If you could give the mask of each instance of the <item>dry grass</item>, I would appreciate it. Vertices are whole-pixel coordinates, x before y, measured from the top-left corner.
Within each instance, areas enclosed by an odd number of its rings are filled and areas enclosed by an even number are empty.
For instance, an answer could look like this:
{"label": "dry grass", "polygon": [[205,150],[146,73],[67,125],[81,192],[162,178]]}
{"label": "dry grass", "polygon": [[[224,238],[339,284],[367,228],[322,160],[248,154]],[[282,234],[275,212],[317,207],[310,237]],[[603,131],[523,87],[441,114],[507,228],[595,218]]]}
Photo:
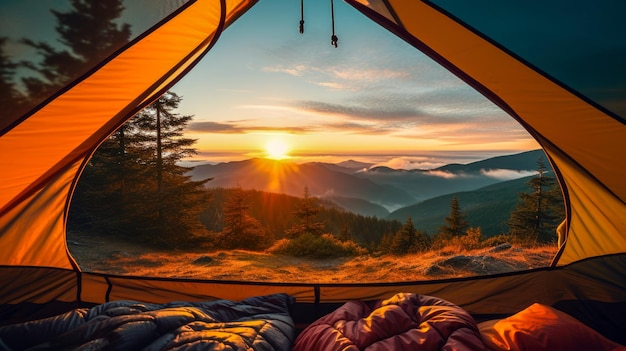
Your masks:
{"label": "dry grass", "polygon": [[119,242],[107,242],[100,238],[93,238],[82,235],[73,235],[68,238],[70,251],[83,270],[113,274],[204,279],[222,279],[227,280],[293,282],[382,282],[416,280],[427,280],[476,275],[493,274],[548,266],[556,253],[556,246],[546,246],[529,249],[516,246],[498,252],[488,249],[478,249],[464,252],[458,247],[447,247],[439,250],[402,256],[376,255],[367,255],[351,258],[311,259],[239,250],[209,252],[167,251],[150,251],[138,245]]}

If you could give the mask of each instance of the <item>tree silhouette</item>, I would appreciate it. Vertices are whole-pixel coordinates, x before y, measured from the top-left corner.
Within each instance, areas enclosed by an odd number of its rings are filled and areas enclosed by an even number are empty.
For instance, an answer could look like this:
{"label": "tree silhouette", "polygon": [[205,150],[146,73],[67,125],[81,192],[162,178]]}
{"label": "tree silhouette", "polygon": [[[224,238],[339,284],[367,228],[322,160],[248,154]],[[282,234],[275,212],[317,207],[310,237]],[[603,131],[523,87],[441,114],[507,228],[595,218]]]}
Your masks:
{"label": "tree silhouette", "polygon": [[221,246],[230,249],[238,248],[247,249],[259,249],[265,247],[265,236],[264,229],[258,220],[251,216],[248,212],[251,206],[247,192],[239,186],[231,192],[229,197],[224,204],[223,219],[224,223],[223,228],[223,234]]}
{"label": "tree silhouette", "polygon": [[532,178],[528,183],[531,189],[531,193],[523,193],[519,194],[519,202],[506,223],[509,229],[509,234],[521,241],[527,243],[548,242],[552,242],[557,239],[556,232],[556,228],[564,217],[564,212],[562,196],[555,178],[547,174],[546,167],[541,158],[537,162],[537,176]]}
{"label": "tree silhouette", "polygon": [[320,211],[320,209],[316,202],[316,199],[310,196],[308,186],[305,185],[303,197],[293,214],[296,219],[297,223],[292,226],[291,228],[286,231],[286,236],[294,238],[302,234],[307,233],[315,235],[321,235],[325,229],[325,225],[317,220],[317,216]]}
{"label": "tree silhouette", "polygon": [[[350,240],[358,243],[363,246],[368,246],[374,249],[379,243],[383,234],[396,232],[402,227],[402,223],[396,220],[389,220],[363,216],[334,207],[329,203],[326,207],[324,200],[319,200],[317,209],[320,210],[315,217],[325,224],[325,233],[338,233],[338,239],[344,241]],[[250,215],[259,220],[268,234],[267,240],[286,238],[286,232],[296,224],[300,224],[300,220],[294,215],[285,215],[285,213],[293,214],[302,203],[302,197],[294,197],[286,194],[270,193],[251,189],[247,189],[247,195],[250,200]],[[223,203],[233,189],[211,188],[211,198],[202,216],[202,223],[210,230],[220,233],[223,229]]]}
{"label": "tree silhouette", "polygon": [[147,208],[143,205],[149,202],[145,194],[150,192],[149,187],[149,170],[146,164],[152,154],[151,150],[143,148],[135,130],[135,126],[131,122],[124,125],[110,137],[105,140],[90,159],[83,172],[79,181],[72,200],[68,225],[72,230],[88,230],[102,234],[116,234],[131,237],[141,230],[139,220],[147,215],[143,213]]}
{"label": "tree silhouette", "polygon": [[437,240],[447,240],[465,235],[466,232],[469,227],[469,222],[465,218],[460,208],[459,202],[457,196],[454,196],[451,202],[450,207],[450,212],[449,216],[445,218],[445,224],[440,227],[437,237]]}
{"label": "tree silhouette", "polygon": [[0,121],[0,130],[5,128],[26,110],[25,97],[16,87],[15,80],[16,69],[18,68],[18,64],[11,59],[6,53],[5,48],[8,38],[4,37],[0,37],[0,106],[2,106],[2,115],[5,116]]}
{"label": "tree silhouette", "polygon": [[[182,224],[166,213],[172,213],[172,208],[181,210],[179,203],[186,203],[194,208],[199,206],[187,200],[183,191],[191,191],[192,195],[204,192],[203,185],[207,180],[199,182],[191,181],[187,174],[192,168],[180,166],[178,161],[196,153],[191,146],[195,143],[194,139],[184,138],[183,129],[194,116],[182,116],[174,112],[178,107],[182,100],[176,93],[169,91],[135,116],[132,122],[136,132],[135,139],[139,142],[142,149],[150,152],[149,157],[145,157],[149,173],[148,175],[154,183],[153,201],[156,218],[155,224],[162,229],[175,222],[173,229]],[[198,207],[196,212],[202,211]]]}
{"label": "tree silhouette", "polygon": [[200,214],[205,207],[209,194],[203,185],[209,180],[192,181],[187,173],[192,169],[178,164],[180,160],[196,152],[192,147],[195,140],[183,137],[183,129],[193,116],[182,116],[174,112],[181,102],[181,98],[173,92],[168,92],[142,111],[105,141],[90,160],[79,183],[72,205],[71,219],[73,224],[91,227],[105,233],[109,231],[124,233],[128,236],[162,245],[181,245],[193,238],[206,235],[206,229],[200,224]]}
{"label": "tree silhouette", "polygon": [[337,236],[339,240],[343,241],[347,241],[352,239],[352,236],[349,229],[348,225],[344,223],[341,227],[341,229],[339,232],[338,236]]}
{"label": "tree silhouette", "polygon": [[416,229],[411,217],[408,217],[405,223],[397,233],[393,237],[388,244],[391,247],[387,250],[394,254],[405,254],[418,252],[427,250],[430,246],[430,241],[428,236],[424,233]]}
{"label": "tree silhouette", "polygon": [[36,42],[27,38],[22,38],[22,43],[36,50],[37,54],[42,58],[40,62],[24,61],[20,63],[38,74],[36,76],[24,77],[22,80],[32,105],[41,101],[72,80],[85,73],[93,66],[122,46],[130,40],[131,34],[130,24],[117,25],[116,21],[121,15],[124,9],[122,0],[95,1],[85,0],[72,0],[70,3],[72,7],[68,12],[62,12],[51,10],[57,21],[56,31],[59,35],[59,41],[61,45],[44,42]]}

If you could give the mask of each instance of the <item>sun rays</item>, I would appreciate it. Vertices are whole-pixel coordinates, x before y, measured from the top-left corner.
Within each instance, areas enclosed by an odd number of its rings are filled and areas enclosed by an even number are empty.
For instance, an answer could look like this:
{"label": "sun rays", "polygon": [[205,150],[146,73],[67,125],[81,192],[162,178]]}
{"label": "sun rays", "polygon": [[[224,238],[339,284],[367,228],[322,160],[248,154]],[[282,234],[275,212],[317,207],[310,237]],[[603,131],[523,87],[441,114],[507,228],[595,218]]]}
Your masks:
{"label": "sun rays", "polygon": [[290,149],[288,145],[284,141],[280,139],[273,139],[269,140],[265,146],[266,157],[272,159],[277,160],[281,160],[289,158],[289,153]]}

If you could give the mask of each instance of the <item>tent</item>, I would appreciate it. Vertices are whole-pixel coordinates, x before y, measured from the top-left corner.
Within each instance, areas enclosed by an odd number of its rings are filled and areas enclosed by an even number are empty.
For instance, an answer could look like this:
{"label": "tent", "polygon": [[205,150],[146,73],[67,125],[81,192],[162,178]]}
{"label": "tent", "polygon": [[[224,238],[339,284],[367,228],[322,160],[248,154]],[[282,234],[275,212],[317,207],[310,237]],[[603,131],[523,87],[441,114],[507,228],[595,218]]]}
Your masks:
{"label": "tent", "polygon": [[[73,189],[87,160],[102,141],[128,119],[167,90],[202,58],[229,24],[254,5],[254,0],[199,0],[187,2],[30,111],[1,125],[0,142],[0,310],[4,321],[35,318],[78,306],[128,299],[159,303],[175,300],[242,299],[250,296],[282,292],[296,297],[296,313],[304,324],[336,305],[348,300],[385,298],[398,291],[435,295],[454,302],[476,316],[509,315],[537,302],[561,308],[613,340],[626,344],[623,328],[626,323],[626,173],[624,161],[626,154],[626,42],[622,36],[626,29],[619,16],[626,11],[621,1],[544,3],[481,1],[346,0],[350,5],[443,65],[515,118],[542,146],[556,173],[565,197],[567,220],[558,228],[562,246],[551,267],[500,275],[430,281],[367,284],[326,284],[260,283],[118,276],[83,272],[70,255],[65,241],[65,225]],[[158,49],[159,55],[146,55]]]}

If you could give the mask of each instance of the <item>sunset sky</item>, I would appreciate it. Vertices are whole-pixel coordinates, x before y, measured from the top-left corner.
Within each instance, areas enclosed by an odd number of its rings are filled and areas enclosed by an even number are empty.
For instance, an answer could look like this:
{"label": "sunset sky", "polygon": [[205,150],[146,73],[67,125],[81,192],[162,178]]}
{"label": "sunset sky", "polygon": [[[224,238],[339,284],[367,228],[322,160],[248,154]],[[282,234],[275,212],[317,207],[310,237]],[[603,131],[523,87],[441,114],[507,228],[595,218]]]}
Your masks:
{"label": "sunset sky", "polygon": [[469,162],[489,156],[540,148],[520,125],[485,98],[420,52],[407,44],[341,1],[335,1],[335,30],[340,42],[337,49],[329,42],[332,33],[330,3],[326,1],[305,1],[305,34],[299,34],[300,1],[262,0],[224,32],[216,45],[197,67],[172,89],[184,98],[179,112],[196,116],[188,129],[188,136],[198,139],[198,159],[216,162],[265,155],[264,145],[275,139],[281,139],[287,146],[294,161],[310,160],[341,161],[349,158],[378,163],[390,162],[397,167],[413,168],[448,162]]}
{"label": "sunset sky", "polygon": [[[282,142],[293,161],[302,162],[310,160],[336,162],[351,159],[403,168],[429,168],[452,162],[466,163],[492,156],[540,148],[519,124],[481,95],[424,55],[340,0],[335,0],[335,30],[339,40],[338,49],[332,46],[330,40],[332,31],[330,1],[305,0],[305,34],[299,34],[300,0],[261,0],[224,32],[215,46],[194,69],[171,90],[184,98],[178,113],[195,116],[188,128],[186,136],[197,139],[198,161],[216,162],[266,156],[266,144]],[[49,29],[40,33],[31,33],[32,22],[49,22],[49,27],[54,29],[55,21],[48,8],[32,6],[26,1],[5,3],[1,6],[18,7],[29,6],[31,15],[28,19],[15,19],[0,14],[0,28],[18,38],[26,33],[36,39],[53,42],[55,30]],[[176,4],[170,0],[126,0],[125,18],[140,19],[164,15]],[[50,1],[49,6],[63,12],[69,8],[66,1]],[[135,32],[144,30],[133,20]]]}

